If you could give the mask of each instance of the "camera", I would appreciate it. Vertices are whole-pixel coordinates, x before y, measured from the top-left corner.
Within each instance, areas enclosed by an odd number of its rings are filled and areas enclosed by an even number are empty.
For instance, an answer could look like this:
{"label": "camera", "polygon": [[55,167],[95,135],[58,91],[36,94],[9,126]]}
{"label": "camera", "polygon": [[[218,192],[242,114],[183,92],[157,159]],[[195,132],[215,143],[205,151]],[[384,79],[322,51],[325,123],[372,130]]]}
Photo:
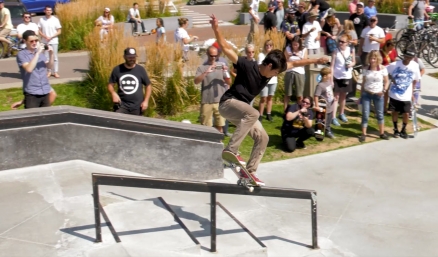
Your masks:
{"label": "camera", "polygon": [[223,65],[221,64],[217,64],[215,68],[218,70],[222,70],[223,69]]}
{"label": "camera", "polygon": [[300,110],[300,114],[304,117],[308,117],[309,115],[307,111],[305,112],[301,112]]}
{"label": "camera", "polygon": [[48,50],[49,48],[48,44],[44,44],[44,50]]}

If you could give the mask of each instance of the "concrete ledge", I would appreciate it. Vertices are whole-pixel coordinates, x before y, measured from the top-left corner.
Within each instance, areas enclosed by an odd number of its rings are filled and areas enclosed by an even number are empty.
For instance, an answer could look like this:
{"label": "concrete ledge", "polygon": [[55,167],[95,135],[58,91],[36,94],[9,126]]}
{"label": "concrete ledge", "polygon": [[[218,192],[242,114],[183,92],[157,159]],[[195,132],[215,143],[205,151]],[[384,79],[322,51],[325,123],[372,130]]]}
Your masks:
{"label": "concrete ledge", "polygon": [[[401,29],[406,27],[407,25],[407,15],[397,14],[378,14],[378,26],[385,28],[387,27],[390,28],[394,26],[395,21],[397,21],[395,28],[396,29]],[[240,13],[239,20],[239,24],[250,24],[250,17],[249,13]],[[343,24],[343,20],[347,20],[350,16],[349,12],[336,12],[336,16]],[[265,13],[260,13],[259,11],[260,23],[261,24],[263,24],[263,18]]]}
{"label": "concrete ledge", "polygon": [[0,112],[0,149],[3,153],[0,157],[0,170],[10,169],[71,160],[83,160],[156,177],[169,178],[179,178],[199,180],[223,178],[223,166],[221,156],[223,135],[211,127],[183,123],[143,117],[139,117],[102,111],[66,106],[53,107],[15,111]]}
{"label": "concrete ledge", "polygon": [[[177,16],[173,17],[162,17],[166,31],[173,31],[179,28],[178,19],[184,17],[188,19],[189,24],[187,28],[192,28],[193,26],[193,17],[189,16]],[[123,28],[125,37],[133,35],[132,34],[132,23],[126,22],[115,23],[116,26]],[[149,19],[144,19],[142,20],[145,26],[145,29],[149,31],[156,28],[156,18],[153,18]],[[138,31],[142,30],[141,29],[141,24],[138,24]]]}

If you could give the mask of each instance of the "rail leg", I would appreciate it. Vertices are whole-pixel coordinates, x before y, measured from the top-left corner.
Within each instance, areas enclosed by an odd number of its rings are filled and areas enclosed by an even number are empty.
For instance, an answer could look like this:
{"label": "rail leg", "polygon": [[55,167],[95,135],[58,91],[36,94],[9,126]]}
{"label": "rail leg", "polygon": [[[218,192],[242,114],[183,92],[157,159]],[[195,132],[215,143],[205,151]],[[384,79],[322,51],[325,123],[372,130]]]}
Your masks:
{"label": "rail leg", "polygon": [[211,201],[210,205],[211,211],[211,218],[210,222],[211,226],[210,230],[211,236],[211,247],[210,251],[212,252],[216,252],[216,193],[212,192],[211,195]]}
{"label": "rail leg", "polygon": [[320,248],[318,247],[317,228],[317,206],[316,193],[312,193],[311,205],[311,209],[312,227],[312,248],[315,249]]}
{"label": "rail leg", "polygon": [[96,182],[94,178],[92,179],[93,183],[93,198],[94,206],[95,222],[96,238],[95,242],[102,242],[101,227],[100,213],[99,202],[99,191],[97,181]]}

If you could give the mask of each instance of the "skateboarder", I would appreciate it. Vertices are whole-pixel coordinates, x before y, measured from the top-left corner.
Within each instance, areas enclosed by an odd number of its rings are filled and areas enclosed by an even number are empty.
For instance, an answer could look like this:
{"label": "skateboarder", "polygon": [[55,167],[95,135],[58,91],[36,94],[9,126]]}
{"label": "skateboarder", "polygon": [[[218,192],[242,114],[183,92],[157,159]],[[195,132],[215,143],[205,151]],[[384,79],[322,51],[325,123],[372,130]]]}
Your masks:
{"label": "skateboarder", "polygon": [[[310,59],[291,62],[286,62],[285,56],[281,50],[271,50],[261,64],[251,61],[237,55],[234,50],[227,42],[218,28],[218,19],[213,15],[211,15],[211,25],[218,43],[226,56],[235,66],[237,70],[237,75],[233,84],[230,89],[225,92],[220,101],[219,106],[219,111],[221,115],[235,125],[236,129],[224,151],[233,154],[239,162],[244,160],[238,155],[238,148],[248,133],[254,141],[254,145],[246,167],[255,182],[260,186],[265,184],[257,177],[255,173],[265,151],[269,139],[267,134],[258,120],[259,116],[259,112],[250,106],[250,102],[254,99],[269,82],[270,78],[286,70],[298,66],[303,66],[317,63],[322,64],[329,60],[325,57],[318,59]],[[242,177],[247,177],[243,172]]]}
{"label": "skateboarder", "polygon": [[334,98],[333,87],[331,83],[332,79],[332,73],[330,68],[326,67],[320,70],[320,74],[322,78],[315,90],[314,97],[314,111],[320,111],[319,102],[318,103],[320,95],[325,100],[326,104],[325,132],[325,136],[331,138],[335,138],[331,131],[331,124],[333,116]]}

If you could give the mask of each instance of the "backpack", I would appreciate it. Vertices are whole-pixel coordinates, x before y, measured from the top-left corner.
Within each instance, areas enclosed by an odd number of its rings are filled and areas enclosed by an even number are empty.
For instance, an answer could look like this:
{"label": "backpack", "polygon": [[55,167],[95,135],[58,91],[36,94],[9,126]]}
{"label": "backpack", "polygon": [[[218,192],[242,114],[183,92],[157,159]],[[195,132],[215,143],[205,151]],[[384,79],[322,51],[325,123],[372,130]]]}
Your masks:
{"label": "backpack", "polygon": [[327,54],[331,55],[329,54],[332,54],[337,48],[337,42],[333,39],[328,37],[326,38],[326,42]]}

